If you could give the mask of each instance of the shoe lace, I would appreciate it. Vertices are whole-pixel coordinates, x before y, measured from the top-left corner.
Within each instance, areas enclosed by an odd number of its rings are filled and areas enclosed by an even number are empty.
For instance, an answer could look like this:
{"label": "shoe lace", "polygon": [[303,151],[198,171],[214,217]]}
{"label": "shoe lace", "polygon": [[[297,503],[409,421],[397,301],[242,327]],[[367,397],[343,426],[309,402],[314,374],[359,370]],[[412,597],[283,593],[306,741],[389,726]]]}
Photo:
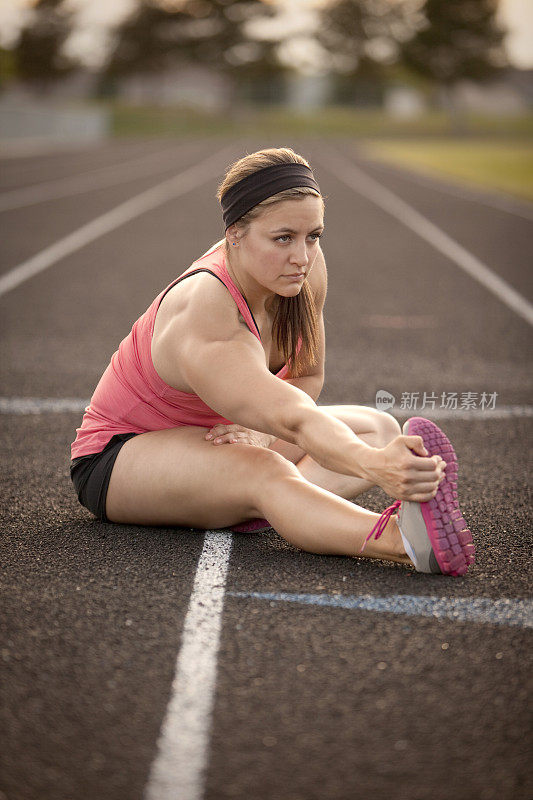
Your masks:
{"label": "shoe lace", "polygon": [[360,550],[359,553],[362,553],[369,540],[374,536],[375,540],[379,539],[383,532],[391,516],[401,505],[401,501],[397,500],[383,511],[379,518],[367,537]]}

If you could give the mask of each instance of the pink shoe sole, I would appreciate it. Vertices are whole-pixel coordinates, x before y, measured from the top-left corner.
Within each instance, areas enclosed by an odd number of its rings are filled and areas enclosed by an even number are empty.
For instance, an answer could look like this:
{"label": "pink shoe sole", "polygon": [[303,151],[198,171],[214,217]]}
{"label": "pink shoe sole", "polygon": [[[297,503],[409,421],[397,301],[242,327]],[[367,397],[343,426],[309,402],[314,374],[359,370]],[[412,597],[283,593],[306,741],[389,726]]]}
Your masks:
{"label": "pink shoe sole", "polygon": [[403,435],[418,435],[422,437],[425,446],[430,456],[439,455],[447,464],[444,479],[439,486],[435,498],[428,502],[419,504],[433,551],[442,573],[454,576],[464,575],[475,559],[475,549],[470,532],[459,508],[457,492],[457,458],[452,445],[444,433],[430,420],[420,417],[411,417],[403,427]]}
{"label": "pink shoe sole", "polygon": [[254,519],[243,523],[230,527],[230,530],[241,533],[258,532],[268,530],[272,527],[269,522],[265,519]]}

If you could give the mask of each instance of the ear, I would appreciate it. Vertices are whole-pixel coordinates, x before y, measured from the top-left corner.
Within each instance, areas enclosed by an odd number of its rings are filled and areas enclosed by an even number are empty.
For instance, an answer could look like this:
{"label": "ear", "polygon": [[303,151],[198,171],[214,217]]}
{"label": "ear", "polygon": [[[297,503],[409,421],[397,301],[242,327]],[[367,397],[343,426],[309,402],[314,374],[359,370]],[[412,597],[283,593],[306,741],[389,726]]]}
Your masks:
{"label": "ear", "polygon": [[232,223],[226,231],[225,237],[229,245],[231,246],[232,242],[239,242],[239,232],[236,225]]}

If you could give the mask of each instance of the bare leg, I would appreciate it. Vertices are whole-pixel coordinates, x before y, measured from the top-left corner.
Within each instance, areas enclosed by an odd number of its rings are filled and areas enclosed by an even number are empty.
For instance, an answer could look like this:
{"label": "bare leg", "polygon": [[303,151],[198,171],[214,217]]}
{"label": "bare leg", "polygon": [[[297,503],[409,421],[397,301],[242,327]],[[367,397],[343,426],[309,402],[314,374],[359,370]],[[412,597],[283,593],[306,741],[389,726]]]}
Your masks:
{"label": "bare leg", "polygon": [[[300,473],[310,482],[346,499],[354,498],[371,488],[373,484],[362,479],[329,471],[320,465],[309,455],[295,445],[277,439],[270,448],[279,453],[296,465]],[[351,428],[360,438],[371,446],[384,447],[397,436],[401,434],[400,424],[390,415],[368,407],[349,405],[338,405],[334,406],[320,406],[322,410],[341,420]]]}
{"label": "bare leg", "polygon": [[[292,475],[270,484],[269,489],[260,500],[261,517],[267,518],[277,532],[293,545],[314,553],[356,556],[370,531],[380,516],[308,482],[300,475]],[[411,563],[404,551],[395,516],[393,517],[379,540],[370,540],[366,546],[363,556],[407,563]]]}
{"label": "bare leg", "polygon": [[[185,427],[143,434],[131,439],[122,447],[112,472],[107,501],[107,515],[111,521],[138,524],[214,528],[223,527],[257,517],[266,517],[285,540],[309,552],[356,556],[379,515],[366,510],[306,480],[293,463],[271,450],[244,444],[215,447],[204,439],[207,428]],[[396,523],[392,518],[380,540],[368,542],[364,556],[411,563],[404,552]]]}

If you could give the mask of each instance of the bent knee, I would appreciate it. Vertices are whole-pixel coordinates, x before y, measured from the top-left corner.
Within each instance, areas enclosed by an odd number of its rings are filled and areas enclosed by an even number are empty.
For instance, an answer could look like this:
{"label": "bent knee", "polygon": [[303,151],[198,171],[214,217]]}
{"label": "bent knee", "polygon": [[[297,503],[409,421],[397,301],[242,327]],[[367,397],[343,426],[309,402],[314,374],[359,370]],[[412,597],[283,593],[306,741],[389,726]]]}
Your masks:
{"label": "bent knee", "polygon": [[397,420],[386,411],[381,411],[376,409],[372,409],[372,413],[371,422],[375,432],[375,442],[377,447],[384,447],[401,434],[401,428]]}
{"label": "bent knee", "polygon": [[384,446],[401,434],[401,427],[396,419],[392,415],[385,411],[376,411],[377,416],[378,434]]}
{"label": "bent knee", "polygon": [[[401,433],[401,427],[395,418],[388,412],[369,407],[364,407],[364,416],[365,424],[371,428],[373,445],[379,447],[384,447]],[[344,417],[337,415],[344,421],[353,428],[357,435],[357,430],[354,426],[354,420],[361,411],[360,407],[347,406],[348,409],[353,409],[355,414],[348,413]]]}
{"label": "bent knee", "polygon": [[296,466],[282,455],[270,449],[251,445],[236,445],[242,452],[242,457],[239,461],[239,466],[243,473],[249,481],[257,478],[264,486],[264,482],[279,477],[294,475],[299,476],[300,474]]}

